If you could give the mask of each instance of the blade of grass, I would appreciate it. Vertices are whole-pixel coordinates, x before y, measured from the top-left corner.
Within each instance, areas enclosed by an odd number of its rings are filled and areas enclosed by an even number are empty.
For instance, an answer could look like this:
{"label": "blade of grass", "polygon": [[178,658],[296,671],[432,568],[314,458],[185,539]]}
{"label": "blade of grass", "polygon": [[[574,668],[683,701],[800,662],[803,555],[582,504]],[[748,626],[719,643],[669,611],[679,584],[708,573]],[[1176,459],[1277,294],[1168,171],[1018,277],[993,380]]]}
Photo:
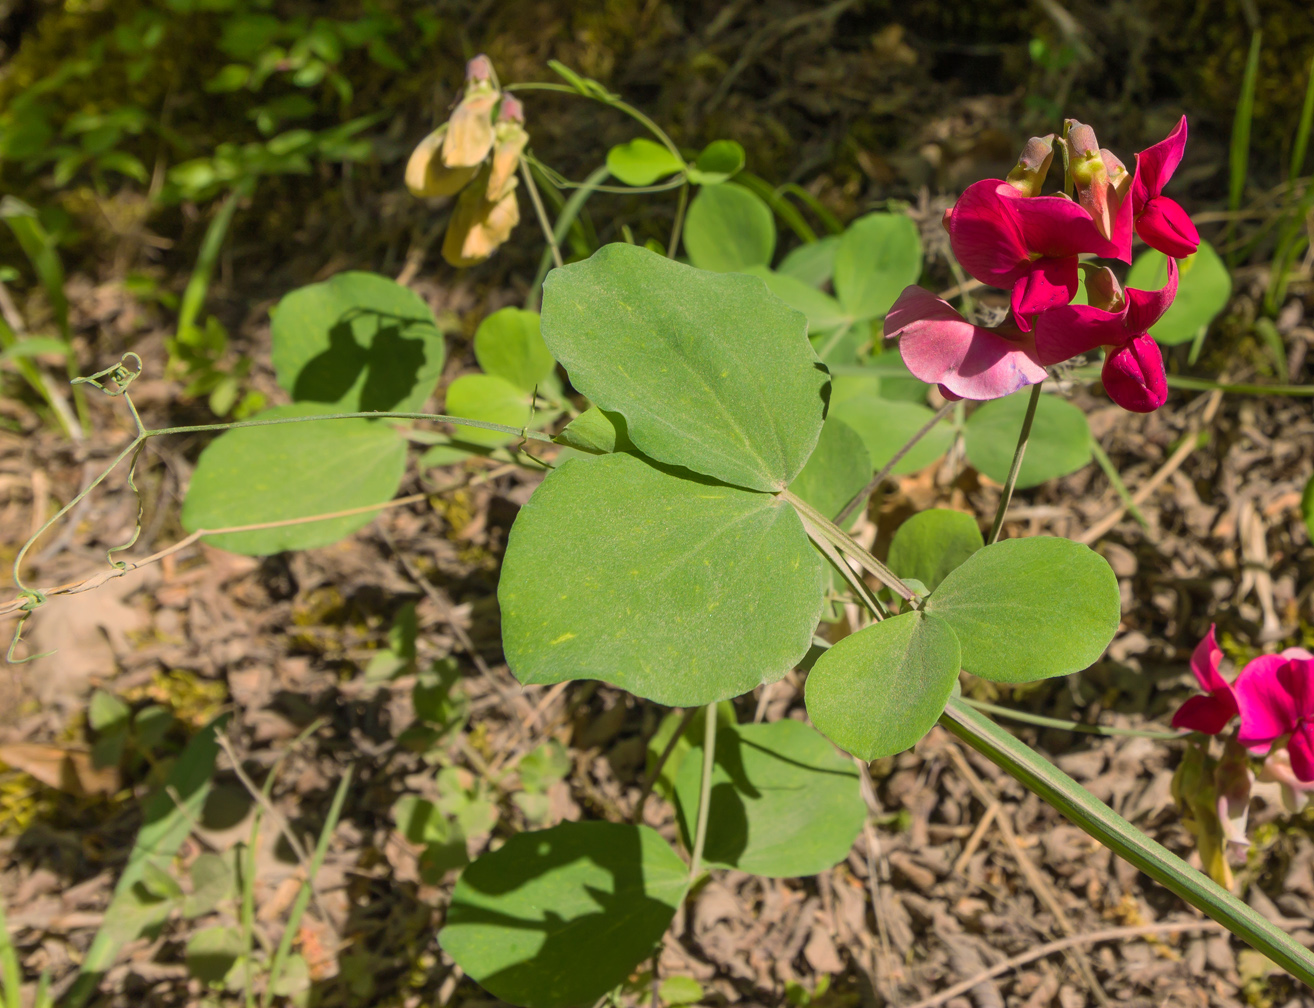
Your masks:
{"label": "blade of grass", "polygon": [[267,1008],[272,1001],[274,989],[289,956],[293,941],[299,929],[301,919],[311,899],[313,879],[322,865],[330,841],[339,820],[352,777],[352,771],[349,766],[339,784],[310,861],[309,876],[304,880],[291,909],[290,915],[271,965],[268,983],[261,1001],[263,1008]]}
{"label": "blade of grass", "polygon": [[1289,180],[1293,182],[1301,173],[1303,169],[1311,131],[1314,126],[1314,57],[1311,57],[1308,74],[1306,91],[1293,145],[1289,174]]}
{"label": "blade of grass", "polygon": [[784,199],[782,195],[764,179],[750,173],[741,171],[734,176],[734,181],[742,185],[763,199],[771,209],[803,242],[810,243],[817,241],[818,236],[794,206]]}
{"label": "blade of grass", "polygon": [[940,721],[943,726],[999,766],[1099,842],[1215,920],[1304,983],[1314,987],[1314,954],[1244,903],[1147,836],[1039,754],[956,696],[950,700]]}
{"label": "blade of grass", "polygon": [[[1252,36],[1240,93],[1234,117],[1229,157],[1229,209],[1234,212],[1240,209],[1246,184],[1250,147],[1250,140],[1262,37],[1262,32],[1256,29]],[[1236,259],[1234,255],[1229,258],[1229,265]],[[1229,234],[1234,225],[1229,224]]]}
{"label": "blade of grass", "polygon": [[3,900],[0,900],[0,980],[3,984],[3,1002],[6,1008],[20,1008],[22,1003],[21,988],[22,974],[16,951],[10,939]]}
{"label": "blade of grass", "polygon": [[50,303],[59,333],[67,344],[69,340],[68,304],[64,289],[65,275],[54,239],[41,224],[35,209],[13,196],[6,196],[0,203],[0,216],[5,220],[33,267]]}
{"label": "blade of grass", "polygon": [[205,726],[192,738],[170,772],[165,785],[145,800],[142,826],[106,911],[104,920],[82,962],[75,982],[60,1008],[80,1008],[94,992],[124,944],[136,938],[146,929],[163,923],[173,905],[169,900],[144,903],[137,891],[149,862],[165,872],[199,816],[209,792],[218,747],[216,735],[229,721],[226,713]]}
{"label": "blade of grass", "polygon": [[1133,499],[1114,464],[1097,440],[1092,437],[1091,442],[1092,453],[1103,471],[1120,498],[1127,512],[1144,528],[1148,530],[1149,525]]}
{"label": "blade of grass", "polygon": [[794,183],[788,183],[780,187],[780,193],[791,195],[810,208],[830,234],[839,235],[843,233],[844,226],[840,220],[811,193],[802,187]]}
{"label": "blade of grass", "polygon": [[241,180],[227,196],[207,228],[196,262],[181,299],[175,341],[187,345],[194,345],[195,339],[191,334],[196,327],[196,321],[204,304],[212,275],[233,217],[240,202],[251,195],[256,185],[256,176],[252,175]]}

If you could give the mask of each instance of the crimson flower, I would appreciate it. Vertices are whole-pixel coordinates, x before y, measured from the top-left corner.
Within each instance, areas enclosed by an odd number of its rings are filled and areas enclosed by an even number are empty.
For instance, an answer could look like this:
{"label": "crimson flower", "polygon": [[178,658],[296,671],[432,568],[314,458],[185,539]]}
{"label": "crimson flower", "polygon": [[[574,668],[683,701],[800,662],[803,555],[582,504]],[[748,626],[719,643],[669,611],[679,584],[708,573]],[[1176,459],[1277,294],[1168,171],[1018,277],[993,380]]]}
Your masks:
{"label": "crimson flower", "polygon": [[1180,163],[1187,138],[1187,121],[1184,115],[1175,128],[1164,140],[1137,154],[1135,172],[1132,183],[1132,201],[1136,233],[1150,246],[1170,257],[1183,258],[1194,253],[1199,246],[1200,236],[1190,218],[1179,204],[1162,194],[1163,189]]}
{"label": "crimson flower", "polygon": [[992,329],[970,323],[945,301],[919,286],[907,286],[886,316],[885,336],[899,338],[899,351],[909,370],[920,380],[938,385],[948,398],[991,399],[1001,397],[1043,380],[1047,374],[1035,357],[1034,339],[1010,320]]}
{"label": "crimson flower", "polygon": [[1167,387],[1161,351],[1147,331],[1167,310],[1177,293],[1178,267],[1175,259],[1168,258],[1168,282],[1159,291],[1120,290],[1110,271],[1101,267],[1105,285],[1112,291],[1107,308],[1093,305],[1065,305],[1038,316],[1035,327],[1036,357],[1042,365],[1055,364],[1102,346],[1107,350],[1101,378],[1106,391],[1119,406],[1134,412],[1152,412],[1167,400]]}
{"label": "crimson flower", "polygon": [[1262,656],[1249,663],[1238,677],[1234,686],[1241,722],[1238,741],[1253,751],[1263,751],[1285,736],[1290,736],[1286,746],[1294,776],[1301,782],[1314,781],[1314,660],[1284,654]]}
{"label": "crimson flower", "polygon": [[944,218],[954,254],[965,270],[980,282],[1012,291],[1011,304],[1017,328],[1024,332],[1031,330],[1031,316],[1069,303],[1076,294],[1078,283],[1078,254],[1117,255],[1117,247],[1101,234],[1087,211],[1063,195],[1027,197],[1007,182],[989,178],[970,185]]}
{"label": "crimson flower", "polygon": [[1217,735],[1238,713],[1238,702],[1232,685],[1221,675],[1219,668],[1223,654],[1216,642],[1215,625],[1211,626],[1206,636],[1196,647],[1192,655],[1191,669],[1204,695],[1194,696],[1185,701],[1172,718],[1171,724],[1175,728]]}

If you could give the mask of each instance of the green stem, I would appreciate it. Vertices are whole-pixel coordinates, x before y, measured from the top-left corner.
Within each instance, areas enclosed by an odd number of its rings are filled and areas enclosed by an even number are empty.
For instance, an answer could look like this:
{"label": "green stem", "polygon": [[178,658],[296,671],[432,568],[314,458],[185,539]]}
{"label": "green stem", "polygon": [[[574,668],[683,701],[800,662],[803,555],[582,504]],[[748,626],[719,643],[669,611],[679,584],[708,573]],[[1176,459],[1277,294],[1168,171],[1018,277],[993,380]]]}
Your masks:
{"label": "green stem", "polygon": [[[610,176],[609,170],[603,165],[589,175],[584,184],[573,193],[563,206],[556,222],[553,234],[559,247],[574,224],[588,199],[599,187],[602,181]],[[552,262],[551,250],[546,248],[540,260],[538,272],[526,298],[526,309],[531,310],[537,307],[543,283]]]}
{"label": "green stem", "polygon": [[1109,726],[1087,724],[1037,715],[1007,707],[963,697],[962,701],[976,709],[991,713],[1015,721],[1073,732],[1109,736],[1150,738],[1160,740],[1175,740],[1185,737],[1185,733],[1120,728]]}
{"label": "green stem", "polygon": [[558,242],[555,236],[554,230],[550,224],[538,188],[534,181],[527,161],[521,157],[519,166],[538,220],[548,246],[548,250],[556,267],[561,267],[564,263]]}
{"label": "green stem", "polygon": [[592,99],[626,114],[640,123],[665,146],[683,164],[684,157],[671,139],[657,124],[641,111],[618,98],[606,97],[596,94],[585,94],[575,87],[547,82],[526,82],[504,86],[503,91],[550,91],[575,95]]}
{"label": "green stem", "polygon": [[1314,988],[1314,955],[1243,902],[1194,869],[1101,802],[1065,773],[958,698],[951,699],[940,721],[944,727],[1021,782],[1095,839],[1232,932],[1304,983]]}
{"label": "green stem", "polygon": [[680,188],[676,211],[666,257],[673,259],[677,256],[688,203],[689,186],[686,184]]}
{"label": "green stem", "polygon": [[1036,383],[1031,388],[1031,392],[1012,462],[1001,495],[994,520],[986,544],[991,545],[998,539],[1025,453],[1041,391],[1042,383]]}
{"label": "green stem", "polygon": [[705,706],[705,723],[702,772],[700,783],[699,801],[690,869],[689,880],[691,885],[699,875],[705,845],[711,794],[711,779],[715,758],[716,736],[718,724],[718,711],[715,702]]}
{"label": "green stem", "polygon": [[890,474],[894,468],[920,439],[926,435],[956,407],[957,402],[951,401],[945,403],[926,424],[913,435],[886,463],[873,477],[871,481],[848,502],[835,519],[836,525],[843,526],[847,519],[860,505],[863,501],[879,487]]}
{"label": "green stem", "polygon": [[407,419],[449,423],[512,434],[529,439],[552,443],[552,437],[541,432],[527,430],[522,427],[515,427],[447,415],[397,412],[358,412],[348,413],[287,417],[154,429],[143,431],[142,437],[193,433],[323,420],[360,419]]}
{"label": "green stem", "polygon": [[887,587],[906,601],[916,603],[921,598],[910,589],[888,568],[822,513],[786,488],[778,492],[778,496],[792,505],[806,521],[816,528],[828,541],[855,559]]}

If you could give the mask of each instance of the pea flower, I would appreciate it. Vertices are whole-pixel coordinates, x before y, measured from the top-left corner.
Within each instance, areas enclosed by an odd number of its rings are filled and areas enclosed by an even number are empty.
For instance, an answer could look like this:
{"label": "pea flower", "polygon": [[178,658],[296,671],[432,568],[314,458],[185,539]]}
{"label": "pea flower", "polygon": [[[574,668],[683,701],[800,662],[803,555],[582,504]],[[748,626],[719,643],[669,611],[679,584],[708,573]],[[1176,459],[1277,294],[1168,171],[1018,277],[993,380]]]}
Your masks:
{"label": "pea flower", "polygon": [[1231,684],[1222,676],[1219,669],[1223,654],[1216,641],[1216,628],[1212,623],[1207,634],[1194,649],[1191,660],[1191,669],[1204,695],[1194,696],[1185,701],[1172,718],[1172,727],[1212,735],[1218,735],[1238,713],[1238,703]]}
{"label": "pea flower", "polygon": [[1253,752],[1267,752],[1272,745],[1285,737],[1290,769],[1298,782],[1314,782],[1314,659],[1298,656],[1309,652],[1259,656],[1245,667],[1234,685],[1241,722],[1238,740]]}
{"label": "pea flower", "polygon": [[450,119],[424,138],[409,158],[405,172],[405,181],[412,194],[421,197],[453,195],[460,191],[475,177],[494,144],[493,110],[500,94],[492,84],[492,68],[487,56],[479,55],[467,64],[465,93]]}
{"label": "pea flower", "polygon": [[1168,258],[1168,282],[1159,291],[1123,290],[1107,267],[1094,268],[1096,280],[1087,284],[1091,305],[1066,305],[1044,313],[1035,320],[1036,358],[1044,365],[1052,365],[1102,346],[1107,350],[1101,376],[1107,394],[1119,405],[1132,412],[1152,412],[1167,400],[1167,387],[1161,350],[1147,331],[1169,308],[1177,292],[1178,272],[1176,260]]}
{"label": "pea flower", "polygon": [[1130,262],[1132,223],[1129,196],[1133,180],[1121,161],[1110,150],[1100,148],[1092,127],[1075,120],[1067,120],[1068,130],[1066,140],[1069,170],[1079,205],[1086,210],[1101,235],[1116,245],[1114,257]]}
{"label": "pea flower", "polygon": [[1035,357],[1034,339],[1011,320],[991,329],[970,323],[946,302],[918,285],[906,287],[886,316],[885,334],[899,339],[899,352],[911,372],[920,380],[939,385],[948,398],[991,399],[1005,396],[1027,385],[1042,382],[1047,373]]}
{"label": "pea flower", "polygon": [[1150,246],[1170,257],[1183,258],[1194,253],[1199,246],[1200,236],[1192,221],[1180,205],[1170,198],[1163,195],[1163,189],[1180,163],[1187,138],[1187,122],[1184,115],[1175,128],[1164,140],[1137,154],[1136,169],[1131,188],[1136,233]]}
{"label": "pea flower", "polygon": [[980,282],[1011,291],[1011,306],[1017,327],[1024,332],[1031,330],[1031,318],[1041,312],[1068,304],[1075,297],[1079,283],[1078,254],[1117,255],[1116,246],[1101,234],[1087,210],[1063,195],[1027,196],[1007,182],[989,178],[970,185],[944,218],[954,255],[965,270]]}

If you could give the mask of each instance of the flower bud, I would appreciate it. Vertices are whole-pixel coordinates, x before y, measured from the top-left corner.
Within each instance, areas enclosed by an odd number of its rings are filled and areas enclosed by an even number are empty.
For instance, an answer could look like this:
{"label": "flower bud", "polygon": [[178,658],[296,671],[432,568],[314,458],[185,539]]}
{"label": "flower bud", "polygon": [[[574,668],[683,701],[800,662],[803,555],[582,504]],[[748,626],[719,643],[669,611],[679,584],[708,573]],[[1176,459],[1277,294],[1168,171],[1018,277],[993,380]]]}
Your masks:
{"label": "flower bud", "polygon": [[492,114],[500,96],[492,81],[492,64],[482,53],[467,63],[467,81],[464,96],[449,120],[448,131],[442,147],[442,162],[447,167],[452,168],[477,166],[487,157],[494,143]]}
{"label": "flower bud", "polygon": [[1223,836],[1232,852],[1243,855],[1250,845],[1246,832],[1251,791],[1254,776],[1250,769],[1246,751],[1233,739],[1229,739],[1225,746],[1223,754],[1214,770],[1214,787],[1217,797],[1217,812]]}
{"label": "flower bud", "polygon": [[1120,312],[1125,304],[1125,297],[1122,287],[1117,278],[1109,267],[1082,263],[1088,304],[1092,307],[1111,312]]}
{"label": "flower bud", "polygon": [[1079,203],[1091,217],[1103,237],[1110,238],[1113,231],[1113,208],[1110,198],[1111,181],[1108,169],[1092,128],[1075,120],[1067,120],[1069,128],[1066,139],[1068,154],[1068,169]]}
{"label": "flower bud", "polygon": [[517,99],[511,96],[504,96],[494,131],[495,138],[492,157],[492,166],[485,198],[496,203],[514,188],[514,177],[520,158],[529,138],[523,126],[524,118],[523,107]]}
{"label": "flower bud", "polygon": [[443,164],[440,153],[449,125],[445,123],[424,138],[411,154],[405,169],[405,183],[412,194],[418,197],[430,197],[456,194],[478,173],[478,166],[450,168]]}
{"label": "flower bud", "polygon": [[1032,197],[1040,195],[1053,157],[1054,133],[1042,137],[1032,137],[1024,147],[1018,162],[1006,177],[1006,181],[1025,196]]}
{"label": "flower bud", "polygon": [[452,266],[463,267],[474,265],[486,259],[506,240],[519,220],[519,211],[515,188],[518,181],[513,175],[508,180],[505,191],[497,200],[487,199],[488,183],[492,168],[485,164],[472,184],[462,191],[455,208],[444,239],[442,255]]}

